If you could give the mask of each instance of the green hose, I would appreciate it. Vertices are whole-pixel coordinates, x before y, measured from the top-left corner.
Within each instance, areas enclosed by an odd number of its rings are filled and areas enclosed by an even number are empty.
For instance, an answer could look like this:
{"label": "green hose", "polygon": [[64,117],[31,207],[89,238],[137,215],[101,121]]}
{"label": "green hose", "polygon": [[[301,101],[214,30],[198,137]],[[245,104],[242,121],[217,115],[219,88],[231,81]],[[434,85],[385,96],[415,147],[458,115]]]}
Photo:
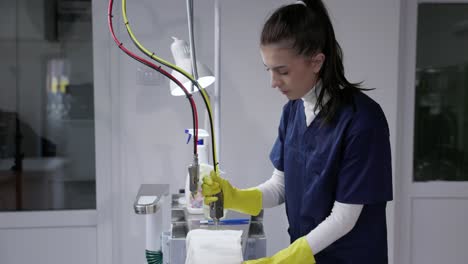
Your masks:
{"label": "green hose", "polygon": [[147,263],[150,264],[162,264],[163,262],[163,255],[161,251],[156,251],[146,250],[146,255]]}

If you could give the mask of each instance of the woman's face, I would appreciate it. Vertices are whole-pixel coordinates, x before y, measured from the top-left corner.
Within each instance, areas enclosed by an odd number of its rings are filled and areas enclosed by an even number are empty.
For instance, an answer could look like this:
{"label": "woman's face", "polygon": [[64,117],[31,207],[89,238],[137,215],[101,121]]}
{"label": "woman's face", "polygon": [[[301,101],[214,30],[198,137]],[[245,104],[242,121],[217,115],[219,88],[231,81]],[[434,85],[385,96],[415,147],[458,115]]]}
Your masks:
{"label": "woman's face", "polygon": [[311,56],[307,56],[297,55],[293,49],[276,44],[269,44],[267,45],[261,45],[261,55],[266,69],[270,72],[271,78],[271,84],[272,88],[277,88],[290,100],[298,99],[302,97],[313,88],[317,81],[319,72],[324,60],[324,55],[321,53]]}

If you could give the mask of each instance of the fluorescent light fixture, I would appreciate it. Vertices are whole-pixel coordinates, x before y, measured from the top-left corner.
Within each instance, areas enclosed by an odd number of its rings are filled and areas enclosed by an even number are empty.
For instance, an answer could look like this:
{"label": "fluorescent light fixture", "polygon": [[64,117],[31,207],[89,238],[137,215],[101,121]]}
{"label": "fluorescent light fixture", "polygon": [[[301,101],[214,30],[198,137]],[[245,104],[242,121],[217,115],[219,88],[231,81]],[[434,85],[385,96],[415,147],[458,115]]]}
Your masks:
{"label": "fluorescent light fixture", "polygon": [[[173,37],[174,41],[171,45],[171,49],[176,65],[180,68],[191,74],[193,73],[191,61],[190,50],[189,46],[187,42]],[[205,65],[197,61],[197,70],[199,78],[197,80],[201,87],[206,88],[210,85],[215,81],[215,77],[209,68]],[[191,93],[199,92],[197,86],[193,86],[191,81],[183,75],[177,71],[173,70],[171,74],[182,83],[187,90]],[[170,84],[170,91],[173,96],[180,96],[185,95],[184,91],[175,83],[171,81]]]}

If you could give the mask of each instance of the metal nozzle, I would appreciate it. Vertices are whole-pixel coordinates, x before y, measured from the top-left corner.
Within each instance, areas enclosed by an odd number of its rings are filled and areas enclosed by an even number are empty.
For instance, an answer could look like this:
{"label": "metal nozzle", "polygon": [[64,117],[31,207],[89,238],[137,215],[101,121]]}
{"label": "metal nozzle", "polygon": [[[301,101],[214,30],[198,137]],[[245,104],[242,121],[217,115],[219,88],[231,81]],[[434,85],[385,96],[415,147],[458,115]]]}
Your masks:
{"label": "metal nozzle", "polygon": [[199,174],[199,168],[198,157],[196,154],[194,157],[194,162],[188,166],[189,179],[189,187],[192,194],[193,195],[195,195],[196,194],[198,190]]}
{"label": "metal nozzle", "polygon": [[221,192],[215,195],[218,199],[218,200],[210,204],[210,216],[213,220],[215,224],[224,216],[224,206],[223,193]]}

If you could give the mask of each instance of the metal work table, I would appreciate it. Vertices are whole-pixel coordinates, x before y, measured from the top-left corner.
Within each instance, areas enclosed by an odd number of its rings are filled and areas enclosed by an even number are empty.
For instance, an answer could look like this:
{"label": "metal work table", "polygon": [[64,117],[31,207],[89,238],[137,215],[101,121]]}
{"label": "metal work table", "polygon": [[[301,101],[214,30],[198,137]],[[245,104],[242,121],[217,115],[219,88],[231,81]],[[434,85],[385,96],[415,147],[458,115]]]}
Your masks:
{"label": "metal work table", "polygon": [[263,210],[258,216],[253,217],[240,213],[228,210],[224,219],[229,219],[250,218],[249,224],[237,224],[233,225],[225,224],[216,226],[212,225],[200,225],[200,220],[205,220],[204,214],[189,214],[182,204],[179,203],[179,198],[183,197],[183,194],[173,194],[171,208],[171,231],[163,233],[162,241],[163,255],[171,257],[163,259],[165,264],[174,264],[185,263],[186,252],[185,241],[186,236],[189,231],[195,229],[224,230],[239,230],[243,231],[242,236],[242,247],[244,260],[255,259],[266,256],[266,239],[263,228]]}
{"label": "metal work table", "polygon": [[162,259],[164,264],[181,264],[185,263],[186,253],[186,236],[190,230],[199,229],[224,230],[243,230],[241,242],[244,260],[256,259],[266,256],[266,239],[263,228],[263,210],[259,215],[254,217],[228,210],[224,219],[251,219],[246,223],[232,225],[228,224],[224,224],[216,226],[212,225],[200,224],[200,221],[205,219],[203,214],[188,214],[184,204],[179,202],[184,198],[184,194],[173,194],[169,196],[169,185],[165,184],[142,184],[140,188],[134,204],[135,213],[142,215],[146,215],[146,249],[149,250],[162,253]]}

